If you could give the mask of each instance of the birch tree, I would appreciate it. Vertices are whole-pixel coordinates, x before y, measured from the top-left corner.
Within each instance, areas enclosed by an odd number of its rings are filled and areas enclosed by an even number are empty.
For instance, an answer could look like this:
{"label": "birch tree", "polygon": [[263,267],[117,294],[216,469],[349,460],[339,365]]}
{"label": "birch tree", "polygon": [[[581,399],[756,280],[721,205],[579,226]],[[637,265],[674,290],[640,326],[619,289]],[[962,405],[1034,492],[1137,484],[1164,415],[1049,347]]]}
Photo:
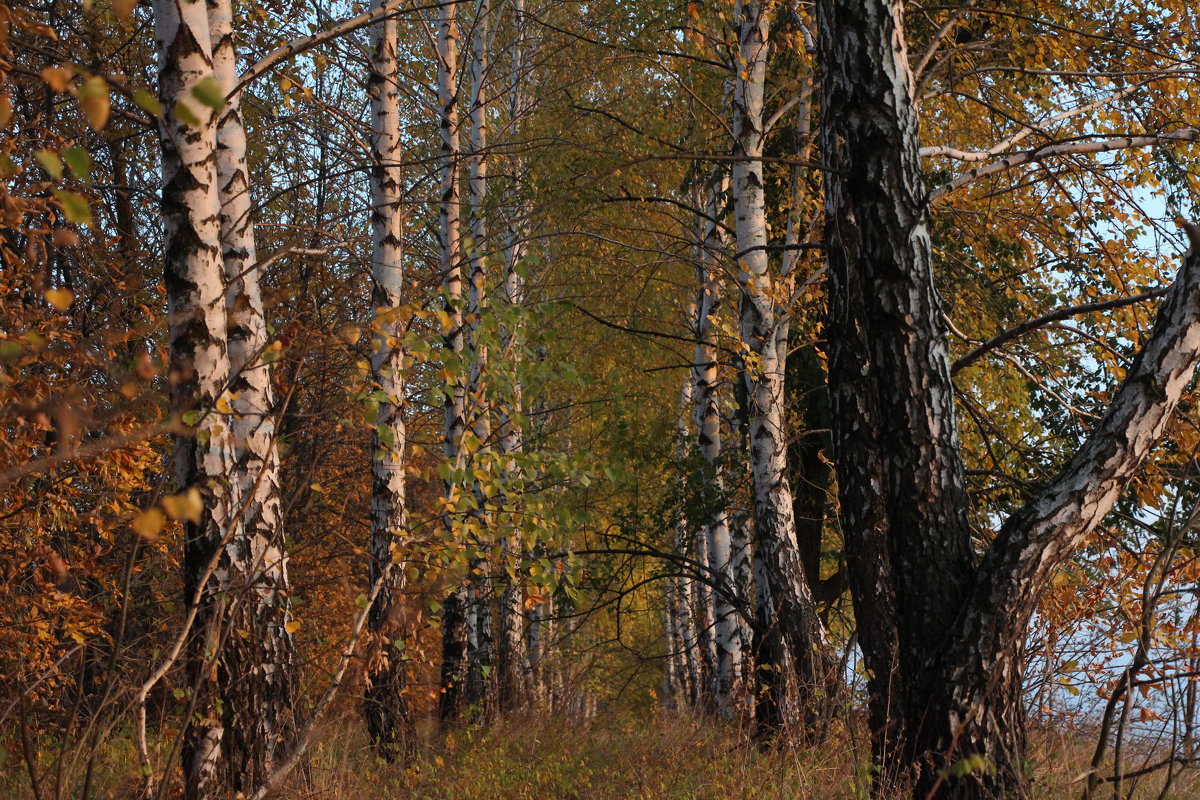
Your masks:
{"label": "birch tree", "polygon": [[853,4],[823,0],[818,3],[824,115],[820,139],[828,165],[826,199],[830,307],[828,330],[833,429],[850,580],[865,663],[869,671],[870,715],[877,769],[877,794],[883,797],[1024,798],[1032,795],[1025,769],[1025,723],[1021,692],[1024,640],[1032,613],[1052,574],[1103,519],[1162,433],[1200,358],[1200,231],[1187,227],[1192,245],[1144,343],[1111,401],[1073,457],[1004,522],[976,568],[967,518],[967,497],[940,298],[934,283],[927,208],[920,170],[913,76],[907,60],[900,2],[882,0]]}
{"label": "birch tree", "polygon": [[[465,410],[471,441],[468,457],[473,465],[484,463],[490,449],[492,410],[486,386],[489,354],[483,331],[483,315],[487,313],[489,276],[486,252],[488,245],[488,98],[486,91],[491,63],[492,33],[492,6],[490,0],[477,0],[472,21],[468,143],[468,247],[469,281],[467,301],[467,380]],[[494,606],[491,589],[492,565],[487,558],[477,556],[470,560],[467,591],[469,628],[467,706],[482,706],[488,712],[495,706],[493,670],[495,659],[493,616]],[[489,502],[478,478],[472,476],[472,486],[476,508],[472,515],[475,524],[471,532],[481,550],[490,547],[491,515],[487,507]]]}
{"label": "birch tree", "polygon": [[697,448],[703,460],[702,507],[708,517],[703,523],[701,534],[706,540],[706,565],[715,587],[707,593],[713,625],[712,637],[714,653],[712,693],[717,714],[724,719],[732,719],[739,714],[738,706],[745,690],[742,684],[745,629],[742,624],[737,599],[746,595],[749,587],[738,583],[735,571],[735,542],[730,530],[728,509],[725,504],[725,481],[722,472],[722,421],[717,351],[712,341],[714,321],[720,306],[719,259],[726,253],[723,231],[724,203],[729,181],[727,170],[720,166],[714,172],[707,194],[706,214],[701,220],[696,271],[697,297],[695,301],[695,346],[691,378]]}
{"label": "birch tree", "polygon": [[203,499],[203,510],[184,526],[184,603],[199,605],[187,642],[187,671],[194,709],[184,732],[183,754],[186,798],[214,797],[222,783],[221,764],[224,729],[211,679],[216,670],[223,637],[222,622],[231,572],[223,554],[236,524],[238,483],[229,481],[235,465],[229,426],[227,382],[230,376],[221,239],[221,220],[216,155],[220,85],[214,76],[209,21],[205,6],[196,0],[161,0],[153,6],[158,55],[159,101],[163,109],[159,127],[162,163],[162,206],[170,352],[171,407],[190,427],[189,433],[175,437],[174,472],[180,492],[197,491]]}
{"label": "birch tree", "polygon": [[[466,424],[466,383],[463,377],[464,332],[459,171],[460,145],[458,98],[459,62],[457,2],[440,5],[437,18],[437,93],[441,147],[441,179],[439,191],[439,233],[440,267],[444,308],[441,322],[447,378],[444,399],[443,451],[451,477],[444,482],[444,528],[451,541],[459,527],[454,521],[462,491],[453,477],[460,473],[464,464],[462,442]],[[465,709],[465,694],[469,673],[468,653],[471,649],[471,606],[468,588],[465,579],[451,590],[443,605],[442,694],[439,703],[439,714],[443,720],[458,718]]]}
{"label": "birch tree", "polygon": [[[415,748],[407,699],[404,693],[404,645],[400,616],[406,571],[395,567],[407,544],[405,465],[406,430],[404,416],[405,381],[402,319],[400,313],[404,293],[401,129],[398,60],[398,21],[390,16],[372,25],[370,72],[368,84],[372,116],[370,192],[371,206],[372,258],[371,264],[373,321],[370,365],[372,382],[379,388],[373,433],[369,586],[383,582],[367,623],[376,641],[368,668],[365,702],[366,727],[378,752],[386,758],[411,758]],[[386,0],[374,0],[372,10],[382,9]]]}
{"label": "birch tree", "polygon": [[769,11],[767,3],[739,2],[734,13],[738,42],[734,65],[733,124],[734,145],[732,174],[738,277],[742,292],[739,317],[742,343],[747,353],[746,385],[749,408],[749,446],[754,499],[754,551],[756,600],[755,651],[759,684],[757,722],[764,732],[780,729],[784,723],[779,680],[783,674],[786,648],[794,663],[803,703],[827,691],[837,682],[832,655],[799,559],[791,489],[787,475],[783,385],[786,352],[781,352],[780,333],[786,344],[786,317],[780,306],[785,297],[770,267],[762,157],[765,133],[763,113],[768,49]]}

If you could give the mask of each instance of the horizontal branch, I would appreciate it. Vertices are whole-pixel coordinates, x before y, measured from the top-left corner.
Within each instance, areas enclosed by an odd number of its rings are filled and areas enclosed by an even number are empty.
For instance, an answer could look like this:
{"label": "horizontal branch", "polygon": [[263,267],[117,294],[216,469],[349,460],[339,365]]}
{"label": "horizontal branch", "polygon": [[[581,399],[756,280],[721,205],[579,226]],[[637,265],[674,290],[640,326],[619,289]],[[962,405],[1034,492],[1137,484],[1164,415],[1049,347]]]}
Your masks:
{"label": "horizontal branch", "polygon": [[[392,0],[378,7],[367,11],[336,24],[329,28],[310,35],[294,39],[276,48],[242,73],[237,84],[227,95],[227,100],[239,94],[251,83],[279,63],[314,48],[365,27],[377,21],[401,14],[400,7],[405,0]],[[430,7],[437,8],[443,4],[439,3]]]}
{"label": "horizontal branch", "polygon": [[[1008,156],[1000,160],[969,171],[930,191],[927,199],[931,203],[979,179],[1004,172],[1026,164],[1038,162],[1051,157],[1091,154],[1143,147],[1172,142],[1200,142],[1200,130],[1189,127],[1166,133],[1111,137],[1097,140],[1075,140],[1055,143]],[[966,151],[957,151],[952,148],[944,148],[943,156],[956,153],[968,159],[971,154]]]}

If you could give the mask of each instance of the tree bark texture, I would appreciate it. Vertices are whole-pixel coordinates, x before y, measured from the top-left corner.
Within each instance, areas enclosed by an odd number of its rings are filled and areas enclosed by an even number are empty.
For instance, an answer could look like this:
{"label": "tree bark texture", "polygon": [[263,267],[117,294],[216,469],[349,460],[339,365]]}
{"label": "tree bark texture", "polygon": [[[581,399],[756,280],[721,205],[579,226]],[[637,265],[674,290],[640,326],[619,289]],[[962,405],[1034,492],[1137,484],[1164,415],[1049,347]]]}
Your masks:
{"label": "tree bark texture", "polygon": [[[193,427],[189,433],[175,437],[174,468],[178,491],[199,490],[205,505],[200,520],[185,524],[183,560],[185,603],[199,602],[199,609],[187,643],[186,671],[193,696],[183,747],[185,797],[197,799],[215,797],[221,790],[222,739],[225,735],[214,690],[221,639],[224,600],[229,582],[229,565],[221,552],[235,522],[237,484],[229,480],[235,465],[228,419],[218,406],[228,402],[229,368],[216,156],[217,113],[196,100],[193,91],[199,84],[214,82],[208,12],[200,0],[156,0],[153,8],[159,72],[159,99],[164,110],[159,129],[162,160],[162,207],[170,353],[169,385],[172,411]],[[206,582],[201,582],[213,562],[216,568]]]}
{"label": "tree bark texture", "polygon": [[[437,10],[437,83],[441,145],[441,182],[439,192],[439,226],[442,284],[445,318],[443,322],[443,346],[448,378],[444,396],[444,456],[456,473],[464,466],[463,436],[467,423],[466,415],[467,381],[463,360],[465,341],[463,305],[462,256],[459,177],[460,141],[458,98],[459,57],[457,3],[447,3]],[[442,690],[438,715],[444,720],[458,719],[467,708],[466,691],[468,679],[472,604],[466,576],[451,591],[443,605]],[[443,487],[447,508],[443,516],[443,524],[448,538],[453,541],[461,527],[455,522],[458,487],[449,479]]]}
{"label": "tree bark texture", "polygon": [[219,112],[216,152],[233,415],[230,419],[240,518],[226,549],[230,567],[229,634],[221,650],[219,675],[229,786],[235,792],[248,792],[259,786],[275,765],[276,753],[285,752],[295,732],[296,647],[288,627],[291,615],[280,491],[280,470],[275,431],[275,401],[267,356],[269,340],[257,265],[246,135],[241,121],[240,95],[232,94],[238,79],[230,0],[209,0],[208,9],[214,76],[229,99]]}
{"label": "tree bark texture", "polygon": [[781,320],[779,289],[770,271],[763,176],[763,116],[769,24],[767,4],[755,2],[736,3],[735,22],[738,38],[733,99],[734,160],[732,174],[739,283],[742,290],[739,316],[742,341],[751,355],[745,372],[750,425],[749,436],[751,471],[754,494],[754,549],[756,602],[755,653],[759,683],[759,727],[766,736],[783,725],[780,684],[784,668],[784,648],[791,652],[806,716],[812,716],[816,707],[837,681],[835,663],[799,560],[791,493],[787,475],[783,385],[785,358],[778,345]]}
{"label": "tree bark texture", "polygon": [[[1100,422],[1055,479],[1004,524],[976,570],[966,521],[967,503],[940,303],[934,284],[925,194],[921,181],[912,77],[907,66],[899,2],[879,0],[851,4],[822,0],[818,4],[825,116],[820,137],[828,167],[826,197],[829,286],[829,360],[833,428],[848,566],[861,647],[867,661],[878,795],[951,798],[1025,798],[1032,793],[1023,769],[1025,738],[1021,675],[1026,630],[1039,597],[1055,571],[1102,520],[1161,434],[1200,357],[1200,233],[1188,226],[1193,245],[1143,348]],[[971,756],[982,756],[983,769],[961,769]]]}
{"label": "tree bark texture", "polygon": [[[382,394],[375,416],[373,435],[369,586],[384,580],[367,622],[375,643],[367,668],[364,708],[368,732],[378,753],[385,758],[406,760],[415,754],[415,739],[404,687],[403,632],[400,616],[406,573],[396,562],[397,553],[403,552],[407,539],[405,465],[406,430],[403,409],[405,394],[402,339],[403,327],[398,313],[403,301],[403,230],[399,84],[397,55],[398,23],[393,17],[372,25],[370,73],[368,84],[372,115],[371,147],[372,303],[374,310],[370,363],[372,380]],[[375,8],[384,0],[375,0]]]}

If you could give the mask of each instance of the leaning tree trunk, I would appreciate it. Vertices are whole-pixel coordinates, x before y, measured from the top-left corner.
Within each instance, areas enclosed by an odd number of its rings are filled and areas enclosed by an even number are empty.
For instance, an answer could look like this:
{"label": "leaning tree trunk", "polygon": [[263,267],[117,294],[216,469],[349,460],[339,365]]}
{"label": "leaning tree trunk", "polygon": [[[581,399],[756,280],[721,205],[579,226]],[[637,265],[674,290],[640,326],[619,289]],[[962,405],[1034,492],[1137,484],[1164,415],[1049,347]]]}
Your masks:
{"label": "leaning tree trunk", "polygon": [[[369,584],[383,582],[367,621],[375,643],[367,668],[364,710],[369,734],[378,754],[387,759],[410,759],[415,752],[415,738],[404,688],[403,635],[400,612],[405,581],[404,570],[393,568],[406,545],[405,425],[404,416],[403,326],[398,315],[403,299],[403,234],[402,193],[397,20],[390,18],[374,23],[368,88],[372,111],[370,192],[372,236],[372,302],[374,316],[370,364],[372,380],[382,394],[375,416],[373,436]],[[375,0],[373,7],[378,8],[385,0]]]}
{"label": "leaning tree trunk", "polygon": [[757,712],[760,733],[769,736],[783,725],[782,686],[785,647],[792,654],[806,719],[815,716],[815,707],[837,683],[836,666],[798,557],[791,493],[786,470],[783,376],[786,355],[779,350],[779,289],[770,272],[763,173],[763,111],[768,43],[768,10],[762,2],[738,2],[735,17],[739,41],[733,100],[734,160],[732,174],[739,280],[741,286],[740,327],[742,341],[752,357],[746,375],[750,422],[750,458],[755,510],[756,672],[760,685]]}
{"label": "leaning tree trunk", "polygon": [[268,336],[257,265],[246,137],[240,114],[240,94],[233,92],[238,82],[231,1],[216,0],[208,5],[214,74],[227,99],[220,113],[217,135],[217,167],[233,415],[230,421],[235,461],[233,474],[241,507],[241,521],[227,547],[231,601],[228,626],[236,635],[228,636],[221,651],[219,676],[229,785],[234,792],[249,792],[261,784],[274,765],[277,752],[285,752],[294,734],[297,681],[296,648],[289,628],[290,610],[280,489],[279,458],[275,438],[275,403],[267,354]]}
{"label": "leaning tree trunk", "polygon": [[170,350],[169,384],[172,411],[192,428],[174,440],[174,469],[179,491],[199,490],[204,501],[200,519],[185,523],[183,560],[185,604],[198,603],[199,609],[187,642],[187,674],[192,697],[183,737],[185,797],[201,800],[221,793],[222,724],[215,692],[209,684],[221,643],[223,607],[229,572],[223,549],[235,523],[237,485],[229,480],[234,462],[228,420],[217,409],[230,401],[226,386],[229,370],[216,158],[217,115],[213,108],[197,101],[194,90],[214,85],[209,22],[204,4],[179,0],[155,0],[154,15],[159,65],[159,98],[164,110],[160,123],[165,264]]}
{"label": "leaning tree trunk", "polygon": [[861,646],[870,675],[870,711],[880,797],[1027,798],[1032,792],[1023,770],[1025,735],[1022,696],[1022,665],[1026,630],[1041,593],[1054,573],[1102,520],[1161,435],[1200,358],[1200,229],[1186,228],[1193,244],[1150,335],[1104,415],[1071,461],[1028,504],[1005,521],[977,571],[974,567],[966,518],[966,499],[940,302],[934,286],[925,195],[921,182],[912,77],[906,62],[899,2],[875,0],[852,4],[823,0],[818,4],[825,115],[821,137],[828,166],[826,198],[830,307],[828,334],[833,425],[848,564]]}

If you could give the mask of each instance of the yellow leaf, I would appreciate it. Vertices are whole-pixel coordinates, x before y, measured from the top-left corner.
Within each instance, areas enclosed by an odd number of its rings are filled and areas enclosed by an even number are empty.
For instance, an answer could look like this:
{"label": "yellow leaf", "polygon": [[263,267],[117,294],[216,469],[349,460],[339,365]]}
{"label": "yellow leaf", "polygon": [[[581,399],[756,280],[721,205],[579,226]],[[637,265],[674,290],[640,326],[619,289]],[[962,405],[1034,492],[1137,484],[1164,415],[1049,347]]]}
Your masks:
{"label": "yellow leaf", "polygon": [[164,497],[161,502],[162,506],[171,517],[178,520],[186,520],[199,524],[204,508],[203,499],[198,488],[192,487],[186,493]]}
{"label": "yellow leaf", "polygon": [[301,625],[300,620],[292,619],[285,624],[285,631],[289,634],[293,634],[300,629]]}
{"label": "yellow leaf", "polygon": [[41,70],[40,75],[43,80],[51,89],[57,93],[62,93],[66,91],[73,73],[70,69],[59,66],[51,66]]}
{"label": "yellow leaf", "polygon": [[217,411],[223,414],[232,414],[233,412],[228,395],[223,395],[216,400],[216,407]]}
{"label": "yellow leaf", "polygon": [[118,18],[122,21],[127,21],[130,17],[137,0],[113,0],[113,9]]}
{"label": "yellow leaf", "polygon": [[47,302],[57,310],[61,312],[68,311],[74,300],[74,296],[72,292],[64,288],[52,289],[44,291],[44,296]]}
{"label": "yellow leaf", "polygon": [[82,109],[92,128],[98,131],[104,127],[109,119],[110,107],[109,89],[106,81],[101,76],[93,76],[85,81],[76,91]]}
{"label": "yellow leaf", "polygon": [[152,508],[138,514],[131,522],[131,526],[136,533],[149,541],[153,541],[157,539],[166,521],[166,515],[158,508]]}

